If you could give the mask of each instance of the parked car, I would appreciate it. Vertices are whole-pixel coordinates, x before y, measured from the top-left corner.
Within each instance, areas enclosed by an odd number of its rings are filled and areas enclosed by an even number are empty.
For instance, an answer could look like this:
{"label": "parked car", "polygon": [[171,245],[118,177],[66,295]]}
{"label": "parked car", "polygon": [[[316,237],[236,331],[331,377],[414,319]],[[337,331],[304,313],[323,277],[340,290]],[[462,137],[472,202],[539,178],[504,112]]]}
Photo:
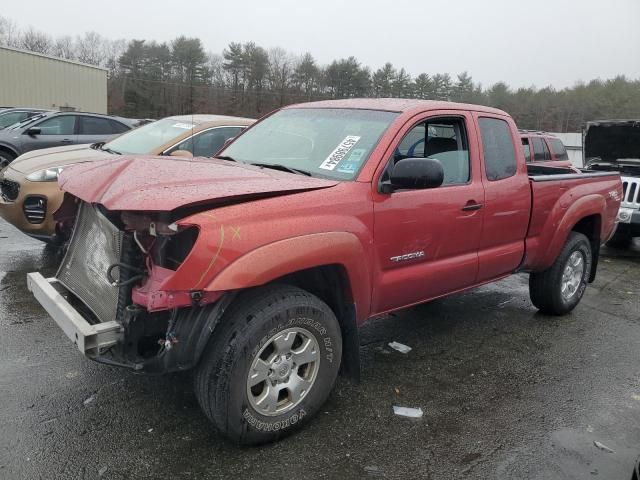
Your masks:
{"label": "parked car", "polygon": [[587,169],[599,171],[618,172],[622,175],[623,192],[621,206],[618,217],[619,224],[609,244],[618,247],[626,247],[631,243],[632,237],[640,237],[640,120],[603,120],[587,122],[583,127],[583,136],[584,140],[583,153],[584,164]]}
{"label": "parked car", "polygon": [[4,108],[0,110],[0,130],[12,125],[23,121],[36,115],[50,111],[51,110],[28,108]]}
{"label": "parked car", "polygon": [[559,315],[571,312],[596,274],[599,248],[613,230],[622,192],[619,174],[606,172],[576,173],[569,169],[526,166],[516,125],[507,113],[491,108],[453,103],[402,99],[348,99],[285,107],[245,130],[213,159],[180,159],[170,163],[151,158],[124,157],[92,165],[77,165],[61,173],[60,185],[67,194],[57,218],[75,220],[75,228],[67,254],[54,278],[28,273],[28,288],[82,353],[92,359],[147,374],[195,369],[195,394],[206,415],[225,436],[244,445],[276,440],[305,424],[319,411],[332,389],[339,369],[357,379],[359,370],[358,326],[369,318],[497,280],[515,272],[530,272],[530,294],[533,304],[545,314]]}
{"label": "parked car", "polygon": [[548,133],[540,131],[524,130],[519,130],[526,163],[543,164],[549,166],[557,166],[561,167],[574,168],[569,158],[565,147],[560,139]]}
{"label": "parked car", "polygon": [[49,242],[59,242],[65,239],[56,235],[56,223],[52,217],[62,202],[63,194],[57,183],[58,175],[65,167],[78,163],[100,160],[122,154],[160,155],[211,156],[217,152],[229,138],[233,137],[253,122],[253,119],[212,115],[190,115],[169,117],[130,131],[108,142],[52,148],[29,152],[17,158],[0,174],[0,216],[28,235]]}
{"label": "parked car", "polygon": [[79,112],[43,112],[0,131],[0,170],[22,154],[34,150],[52,147],[80,144],[88,144],[107,140],[132,128],[132,123],[126,118]]}

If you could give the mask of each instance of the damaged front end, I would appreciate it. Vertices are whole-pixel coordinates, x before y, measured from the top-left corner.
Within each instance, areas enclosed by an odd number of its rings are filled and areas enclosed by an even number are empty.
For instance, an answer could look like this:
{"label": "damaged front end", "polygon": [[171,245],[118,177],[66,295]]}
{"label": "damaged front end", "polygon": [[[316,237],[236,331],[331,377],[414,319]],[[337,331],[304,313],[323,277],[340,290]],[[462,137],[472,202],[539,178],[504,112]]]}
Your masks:
{"label": "damaged front end", "polygon": [[111,212],[99,205],[76,201],[77,210],[75,223],[66,254],[54,278],[45,279],[38,273],[28,273],[29,289],[83,354],[97,361],[148,373],[162,373],[194,367],[209,337],[223,309],[225,302],[220,302],[221,293],[198,290],[172,290],[164,287],[189,255],[199,235],[198,226],[175,224],[167,213]]}

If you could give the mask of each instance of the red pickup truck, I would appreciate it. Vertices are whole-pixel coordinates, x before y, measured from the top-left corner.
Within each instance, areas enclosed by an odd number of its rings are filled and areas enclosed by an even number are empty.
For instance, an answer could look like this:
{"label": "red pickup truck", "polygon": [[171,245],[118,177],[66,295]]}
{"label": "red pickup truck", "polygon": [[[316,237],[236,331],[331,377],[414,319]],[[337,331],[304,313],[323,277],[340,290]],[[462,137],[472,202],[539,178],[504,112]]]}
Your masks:
{"label": "red pickup truck", "polygon": [[30,272],[27,283],[34,295],[84,355],[98,361],[152,374],[195,368],[195,393],[205,413],[225,436],[242,444],[255,444],[275,440],[306,423],[326,401],[340,369],[351,378],[359,378],[358,326],[370,317],[495,281],[516,272],[530,272],[530,292],[533,305],[546,314],[565,314],[575,307],[596,273],[599,247],[613,231],[623,189],[618,172],[577,173],[567,169],[526,165],[516,124],[507,113],[491,108],[453,103],[392,99],[351,99],[290,106],[274,112],[244,132],[213,159],[121,158],[64,169],[60,182],[66,198],[56,216],[60,231],[73,229],[66,255],[54,279]]}

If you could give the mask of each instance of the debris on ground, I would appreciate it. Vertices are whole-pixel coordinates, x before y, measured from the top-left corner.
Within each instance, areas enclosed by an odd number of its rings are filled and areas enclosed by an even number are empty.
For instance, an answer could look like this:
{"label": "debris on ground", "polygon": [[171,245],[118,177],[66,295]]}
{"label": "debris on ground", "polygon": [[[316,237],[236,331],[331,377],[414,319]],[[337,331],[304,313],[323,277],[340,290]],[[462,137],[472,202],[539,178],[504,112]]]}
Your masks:
{"label": "debris on ground", "polygon": [[100,477],[104,475],[109,467],[105,467],[107,466],[103,467],[98,470],[98,474]]}
{"label": "debris on ground", "polygon": [[86,406],[92,403],[95,399],[96,395],[94,394],[93,394],[82,402]]}
{"label": "debris on ground", "polygon": [[594,441],[594,445],[598,448],[608,453],[615,453],[614,451],[605,445],[597,441]]}
{"label": "debris on ground", "polygon": [[394,405],[393,408],[395,414],[401,416],[409,417],[414,418],[420,418],[423,416],[423,412],[421,408],[403,407]]}
{"label": "debris on ground", "polygon": [[398,387],[394,387],[394,390],[396,395],[400,395],[400,389]]}
{"label": "debris on ground", "polygon": [[154,429],[152,428],[150,428],[146,431],[148,431],[148,433],[152,433]]}
{"label": "debris on ground", "polygon": [[412,348],[408,346],[395,341],[388,343],[389,347],[390,347],[400,352],[401,353],[405,354],[409,353],[412,349]]}

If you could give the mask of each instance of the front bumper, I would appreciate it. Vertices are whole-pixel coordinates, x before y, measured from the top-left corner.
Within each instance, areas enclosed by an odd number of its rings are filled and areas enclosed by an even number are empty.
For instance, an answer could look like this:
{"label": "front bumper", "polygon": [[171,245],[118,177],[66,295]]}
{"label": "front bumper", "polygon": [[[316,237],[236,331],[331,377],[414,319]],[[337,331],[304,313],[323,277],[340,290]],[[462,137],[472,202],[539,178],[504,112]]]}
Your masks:
{"label": "front bumper", "polygon": [[618,213],[617,219],[618,221],[618,229],[622,229],[627,231],[633,236],[640,236],[640,210],[636,209],[621,207]]}
{"label": "front bumper", "polygon": [[64,286],[55,278],[46,279],[40,273],[27,273],[27,284],[28,288],[39,302],[72,342],[76,345],[80,352],[89,357],[97,357],[105,349],[114,345],[123,339],[123,328],[117,321],[110,321],[92,325],[69,303],[65,297],[68,293]]}

